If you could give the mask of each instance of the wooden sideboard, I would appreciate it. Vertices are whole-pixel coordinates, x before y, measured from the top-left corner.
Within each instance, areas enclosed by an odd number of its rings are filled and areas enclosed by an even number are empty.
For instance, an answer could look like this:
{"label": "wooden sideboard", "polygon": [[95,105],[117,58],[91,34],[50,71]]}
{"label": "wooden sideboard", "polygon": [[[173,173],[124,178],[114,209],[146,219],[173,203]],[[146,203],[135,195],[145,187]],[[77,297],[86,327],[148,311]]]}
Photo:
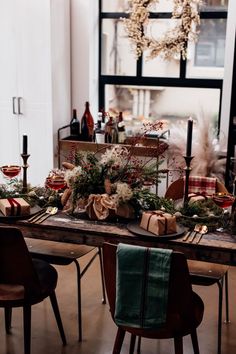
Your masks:
{"label": "wooden sideboard", "polygon": [[[62,139],[58,139],[58,167],[60,168],[63,161],[70,159],[75,151],[86,152],[103,153],[109,147],[113,146],[113,144],[99,144],[92,142],[87,142],[74,140],[73,141],[71,137],[67,137]],[[143,139],[140,144],[135,144],[135,140],[131,138],[127,140],[127,144],[122,144],[122,146],[129,148],[127,149],[132,149],[132,153],[134,156],[159,158],[160,154],[159,151],[165,151],[169,145],[164,141],[156,139]]]}

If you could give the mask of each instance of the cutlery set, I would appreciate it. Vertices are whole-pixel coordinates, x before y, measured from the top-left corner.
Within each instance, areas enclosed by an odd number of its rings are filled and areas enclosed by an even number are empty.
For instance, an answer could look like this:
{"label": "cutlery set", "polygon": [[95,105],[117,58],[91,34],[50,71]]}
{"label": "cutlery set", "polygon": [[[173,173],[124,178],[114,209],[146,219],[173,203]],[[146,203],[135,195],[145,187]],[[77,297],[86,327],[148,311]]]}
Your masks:
{"label": "cutlery set", "polygon": [[193,241],[195,241],[194,243],[198,244],[202,238],[204,234],[206,234],[208,231],[208,229],[206,225],[196,224],[193,230],[189,230],[184,237],[182,241],[186,242],[193,243]]}
{"label": "cutlery set", "polygon": [[29,223],[40,223],[47,219],[49,217],[56,214],[58,210],[58,208],[56,207],[50,207],[52,206],[45,208],[41,210],[37,213],[34,215],[29,219],[28,220]]}

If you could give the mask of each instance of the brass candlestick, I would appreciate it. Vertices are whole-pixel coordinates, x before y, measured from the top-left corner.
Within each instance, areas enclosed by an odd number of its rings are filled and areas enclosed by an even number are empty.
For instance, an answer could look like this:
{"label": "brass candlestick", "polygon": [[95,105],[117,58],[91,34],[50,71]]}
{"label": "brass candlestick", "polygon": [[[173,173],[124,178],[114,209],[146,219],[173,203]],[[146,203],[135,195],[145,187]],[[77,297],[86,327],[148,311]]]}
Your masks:
{"label": "brass candlestick", "polygon": [[23,166],[22,164],[23,172],[23,185],[22,192],[25,193],[27,192],[27,169],[29,166],[27,163],[27,161],[30,155],[28,154],[23,154],[25,153],[21,154],[21,156],[23,160]]}
{"label": "brass candlestick", "polygon": [[184,204],[185,206],[188,200],[189,181],[189,178],[191,170],[191,160],[195,157],[193,156],[184,156],[184,158],[186,163],[185,172],[185,178],[184,195]]}

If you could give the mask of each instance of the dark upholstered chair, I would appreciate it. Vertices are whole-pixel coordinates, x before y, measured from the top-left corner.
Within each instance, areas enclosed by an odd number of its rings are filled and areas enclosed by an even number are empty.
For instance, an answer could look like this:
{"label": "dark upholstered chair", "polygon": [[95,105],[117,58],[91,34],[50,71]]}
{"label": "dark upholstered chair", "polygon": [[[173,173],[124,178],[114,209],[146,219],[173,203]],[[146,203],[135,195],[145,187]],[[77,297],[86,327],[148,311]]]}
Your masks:
{"label": "dark upholstered chair", "polygon": [[[79,341],[82,341],[82,319],[81,296],[81,279],[95,259],[98,254],[100,263],[101,276],[102,284],[102,291],[103,297],[102,301],[105,305],[106,301],[105,288],[103,273],[103,266],[101,252],[100,248],[93,247],[85,245],[73,244],[36,239],[31,239],[25,238],[28,248],[32,257],[43,260],[55,265],[60,265],[65,266],[70,264],[74,262],[76,266],[77,274],[77,284],[78,318],[78,337]],[[90,253],[92,254],[87,263],[82,270],[80,268],[79,259],[87,254]]]}
{"label": "dark upholstered chair", "polygon": [[[229,316],[228,293],[228,266],[207,262],[188,260],[189,270],[192,284],[197,285],[208,286],[212,285],[217,284],[219,292],[218,319],[218,354],[222,353],[221,352],[221,342],[222,320],[223,287],[225,280],[225,290],[226,312],[226,322],[229,322]],[[170,199],[177,200],[183,198],[184,190],[184,183],[183,179],[178,179],[169,186],[166,192],[165,197]],[[217,181],[216,184],[216,192],[227,193],[227,189],[221,182]]]}
{"label": "dark upholstered chair", "polygon": [[31,348],[31,306],[42,301],[47,297],[51,297],[50,298],[63,344],[67,344],[60,315],[56,297],[55,290],[57,283],[57,272],[51,265],[44,261],[32,259],[29,253],[21,231],[13,227],[0,227],[0,307],[5,308],[5,320],[6,334],[10,333],[11,323],[12,308],[17,307],[23,307],[24,339],[24,354],[30,354]]}
{"label": "dark upholstered chair", "polygon": [[[185,256],[181,253],[173,252],[171,259],[168,297],[167,302],[167,319],[165,324],[158,329],[148,329],[128,327],[119,324],[112,353],[117,354],[121,352],[124,337],[126,332],[131,333],[131,338],[130,353],[134,353],[135,340],[136,336],[156,339],[174,338],[175,354],[183,354],[183,336],[190,334],[192,339],[193,346],[195,354],[199,353],[197,334],[196,329],[202,320],[204,308],[203,302],[199,296],[192,291],[187,263]],[[114,320],[116,297],[116,254],[117,246],[106,243],[104,243],[103,250],[104,267],[105,281],[108,299],[112,318]]]}

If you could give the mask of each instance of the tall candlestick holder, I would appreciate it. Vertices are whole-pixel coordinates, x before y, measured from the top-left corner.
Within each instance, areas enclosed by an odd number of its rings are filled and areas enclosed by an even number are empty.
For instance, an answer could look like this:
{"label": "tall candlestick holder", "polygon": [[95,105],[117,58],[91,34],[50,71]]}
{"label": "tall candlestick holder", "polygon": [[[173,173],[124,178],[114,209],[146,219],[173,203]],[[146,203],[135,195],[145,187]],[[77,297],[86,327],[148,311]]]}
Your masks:
{"label": "tall candlestick holder", "polygon": [[22,192],[25,193],[27,192],[27,170],[29,166],[27,163],[27,161],[30,155],[28,154],[23,154],[25,153],[21,154],[21,156],[23,160],[23,166],[22,164],[23,172],[23,185]]}
{"label": "tall candlestick holder", "polygon": [[184,207],[187,204],[188,200],[189,181],[189,179],[190,173],[192,169],[191,168],[191,160],[195,157],[193,156],[184,156],[185,162],[186,162],[185,173],[185,178],[184,195]]}

